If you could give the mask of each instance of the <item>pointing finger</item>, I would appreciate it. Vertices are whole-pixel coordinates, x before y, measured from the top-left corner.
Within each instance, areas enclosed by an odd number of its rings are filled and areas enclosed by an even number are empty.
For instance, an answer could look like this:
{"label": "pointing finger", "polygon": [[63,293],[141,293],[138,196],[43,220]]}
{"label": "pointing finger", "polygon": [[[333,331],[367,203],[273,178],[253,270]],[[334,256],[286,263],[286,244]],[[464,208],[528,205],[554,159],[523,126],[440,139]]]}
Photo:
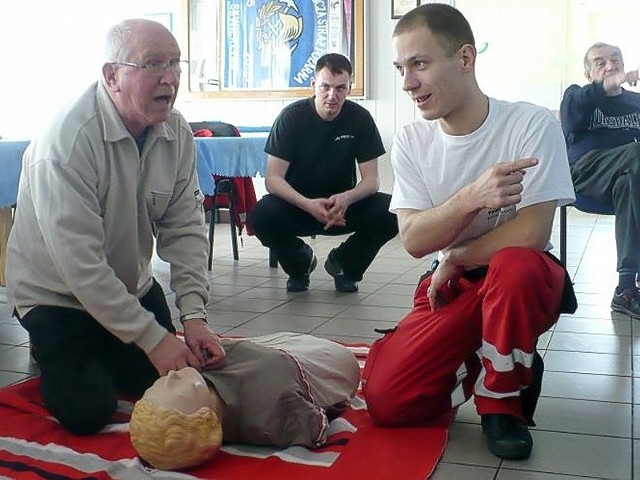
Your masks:
{"label": "pointing finger", "polygon": [[538,164],[538,158],[524,158],[522,159],[517,159],[512,162],[512,171],[517,171],[522,170],[533,167]]}

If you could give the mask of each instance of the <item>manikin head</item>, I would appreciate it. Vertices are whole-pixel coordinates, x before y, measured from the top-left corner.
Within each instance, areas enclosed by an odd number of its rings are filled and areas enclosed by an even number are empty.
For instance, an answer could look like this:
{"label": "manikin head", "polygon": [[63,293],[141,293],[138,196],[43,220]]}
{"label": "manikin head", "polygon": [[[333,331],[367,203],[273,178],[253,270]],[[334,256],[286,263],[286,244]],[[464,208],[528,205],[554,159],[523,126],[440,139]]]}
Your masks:
{"label": "manikin head", "polygon": [[219,451],[222,441],[222,429],[221,425],[222,405],[218,396],[210,390],[201,374],[192,367],[186,367],[176,371],[171,371],[165,376],[157,380],[134,406],[131,417],[129,430],[132,444],[140,457],[156,468],[166,470],[179,470],[196,466],[212,458]]}

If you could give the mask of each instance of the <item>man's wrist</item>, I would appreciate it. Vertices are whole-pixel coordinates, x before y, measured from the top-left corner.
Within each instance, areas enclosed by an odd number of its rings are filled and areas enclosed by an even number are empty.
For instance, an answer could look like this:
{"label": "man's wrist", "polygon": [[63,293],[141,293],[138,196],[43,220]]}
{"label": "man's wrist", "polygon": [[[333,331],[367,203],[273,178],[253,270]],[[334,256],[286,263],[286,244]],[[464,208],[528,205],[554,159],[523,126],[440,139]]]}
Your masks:
{"label": "man's wrist", "polygon": [[206,312],[195,312],[197,313],[192,313],[186,314],[181,316],[180,319],[181,324],[185,325],[185,322],[192,320],[203,320],[206,324],[208,320]]}
{"label": "man's wrist", "polygon": [[463,252],[462,248],[460,244],[459,244],[454,247],[447,249],[444,253],[443,257],[440,259],[441,263],[447,263],[453,266],[460,266],[465,267],[462,260]]}
{"label": "man's wrist", "polygon": [[451,199],[454,203],[456,210],[461,212],[465,215],[475,215],[478,211],[482,209],[478,200],[476,193],[475,182],[463,186]]}

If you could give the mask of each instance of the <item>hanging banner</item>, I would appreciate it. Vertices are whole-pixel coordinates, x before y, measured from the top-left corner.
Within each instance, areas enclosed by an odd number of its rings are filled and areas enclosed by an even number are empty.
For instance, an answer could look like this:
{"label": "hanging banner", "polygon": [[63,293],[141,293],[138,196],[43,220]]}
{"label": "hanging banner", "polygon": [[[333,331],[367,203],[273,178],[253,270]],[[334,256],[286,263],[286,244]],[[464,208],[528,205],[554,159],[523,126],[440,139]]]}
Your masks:
{"label": "hanging banner", "polygon": [[323,54],[331,52],[342,53],[354,62],[353,42],[353,0],[225,0],[224,89],[275,90],[308,87],[313,76],[316,62]]}

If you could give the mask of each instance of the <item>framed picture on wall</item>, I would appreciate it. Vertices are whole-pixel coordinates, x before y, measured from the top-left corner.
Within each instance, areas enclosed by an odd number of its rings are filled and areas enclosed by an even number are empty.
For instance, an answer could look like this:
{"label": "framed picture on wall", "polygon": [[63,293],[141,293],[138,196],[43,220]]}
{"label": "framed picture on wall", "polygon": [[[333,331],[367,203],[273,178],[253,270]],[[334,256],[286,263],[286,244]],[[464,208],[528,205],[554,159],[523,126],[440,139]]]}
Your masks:
{"label": "framed picture on wall", "polygon": [[325,53],[334,52],[341,53],[350,59],[353,66],[353,83],[351,95],[365,97],[364,11],[365,0],[184,0],[188,23],[186,30],[190,65],[189,76],[189,92],[197,98],[210,97],[268,98],[275,97],[295,98],[309,95],[316,62]]}
{"label": "framed picture on wall", "polygon": [[398,19],[411,10],[419,6],[420,2],[419,0],[391,0],[391,17],[394,19]]}

